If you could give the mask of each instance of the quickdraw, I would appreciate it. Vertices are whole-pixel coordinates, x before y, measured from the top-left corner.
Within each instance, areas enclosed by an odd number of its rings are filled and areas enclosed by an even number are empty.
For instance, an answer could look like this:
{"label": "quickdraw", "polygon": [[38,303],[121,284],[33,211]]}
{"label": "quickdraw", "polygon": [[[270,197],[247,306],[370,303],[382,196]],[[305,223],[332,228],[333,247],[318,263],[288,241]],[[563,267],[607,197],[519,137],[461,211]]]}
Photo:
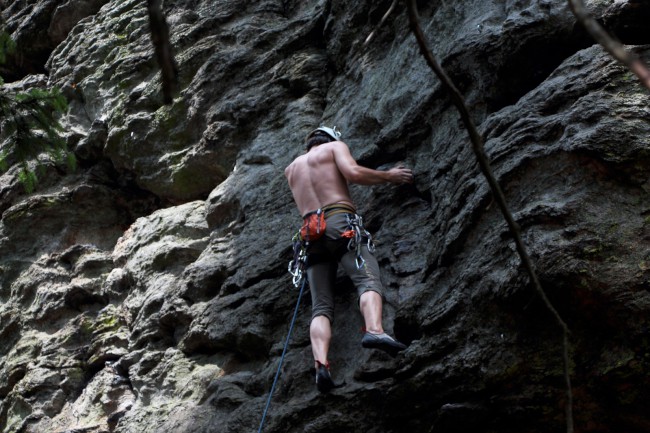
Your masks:
{"label": "quickdraw", "polygon": [[302,240],[299,232],[294,235],[292,239],[293,247],[293,260],[290,261],[288,267],[288,271],[292,276],[292,282],[295,287],[299,287],[304,279],[305,278],[304,271],[307,259],[307,246],[308,242]]}
{"label": "quickdraw", "polygon": [[361,269],[365,264],[365,260],[362,256],[361,248],[364,243],[364,238],[366,241],[365,243],[370,253],[374,253],[375,247],[371,234],[363,227],[363,220],[361,216],[356,214],[347,214],[347,221],[350,229],[343,233],[342,232],[342,237],[348,238],[350,239],[347,247],[349,251],[355,251],[356,254],[355,258],[355,262],[357,269]]}

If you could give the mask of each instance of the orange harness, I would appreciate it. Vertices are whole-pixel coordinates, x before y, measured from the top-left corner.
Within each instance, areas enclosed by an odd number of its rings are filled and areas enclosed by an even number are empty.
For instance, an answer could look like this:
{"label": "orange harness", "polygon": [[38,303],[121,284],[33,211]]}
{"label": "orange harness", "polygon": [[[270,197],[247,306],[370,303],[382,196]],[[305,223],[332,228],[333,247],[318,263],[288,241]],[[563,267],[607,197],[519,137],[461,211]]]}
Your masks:
{"label": "orange harness", "polygon": [[300,230],[300,236],[303,241],[314,241],[321,238],[325,232],[326,227],[325,214],[322,209],[316,209],[318,210],[307,213],[303,218],[303,224]]}
{"label": "orange harness", "polygon": [[[300,236],[303,241],[314,241],[319,239],[324,235],[326,228],[326,219],[336,214],[345,213],[355,214],[356,210],[351,205],[340,203],[334,203],[323,207],[308,213],[303,216],[303,224],[300,230]],[[347,232],[342,235],[349,238],[353,237],[353,234]]]}

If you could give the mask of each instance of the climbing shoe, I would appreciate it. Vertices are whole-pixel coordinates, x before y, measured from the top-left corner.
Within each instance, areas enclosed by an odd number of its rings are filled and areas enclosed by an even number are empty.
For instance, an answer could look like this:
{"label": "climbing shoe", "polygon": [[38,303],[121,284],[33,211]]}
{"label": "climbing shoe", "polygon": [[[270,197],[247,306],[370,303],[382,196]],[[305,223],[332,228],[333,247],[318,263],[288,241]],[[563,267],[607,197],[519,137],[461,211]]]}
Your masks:
{"label": "climbing shoe", "polygon": [[322,393],[327,393],[332,389],[336,387],[330,375],[328,366],[316,361],[318,365],[316,372],[316,385],[318,390]]}
{"label": "climbing shoe", "polygon": [[370,348],[382,350],[392,356],[396,356],[398,352],[405,350],[407,346],[395,340],[385,333],[379,334],[374,334],[366,331],[362,339],[362,346],[365,348]]}

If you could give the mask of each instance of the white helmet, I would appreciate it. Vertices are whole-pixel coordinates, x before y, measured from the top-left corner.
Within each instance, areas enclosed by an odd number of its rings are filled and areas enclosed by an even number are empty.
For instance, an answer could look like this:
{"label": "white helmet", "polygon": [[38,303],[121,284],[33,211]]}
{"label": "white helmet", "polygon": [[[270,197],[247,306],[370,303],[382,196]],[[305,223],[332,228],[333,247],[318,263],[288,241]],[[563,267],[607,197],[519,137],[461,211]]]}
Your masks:
{"label": "white helmet", "polygon": [[314,135],[315,132],[320,131],[324,132],[325,133],[335,140],[339,140],[341,136],[341,132],[337,130],[336,125],[332,128],[331,128],[324,126],[320,126],[312,131],[307,135],[307,139]]}

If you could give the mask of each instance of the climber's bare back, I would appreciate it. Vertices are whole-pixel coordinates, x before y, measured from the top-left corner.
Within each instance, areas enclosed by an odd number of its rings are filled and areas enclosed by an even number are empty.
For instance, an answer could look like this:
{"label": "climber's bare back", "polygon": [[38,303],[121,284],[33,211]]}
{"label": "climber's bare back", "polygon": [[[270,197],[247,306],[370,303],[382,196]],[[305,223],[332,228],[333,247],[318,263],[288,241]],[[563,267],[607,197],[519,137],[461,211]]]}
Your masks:
{"label": "climber's bare back", "polygon": [[[295,201],[301,215],[333,203],[341,202],[353,205],[349,192],[347,180],[344,176],[346,160],[345,153],[349,155],[349,151],[345,143],[338,141],[334,141],[312,147],[309,152],[298,157],[284,170]],[[344,166],[342,171],[340,165]]]}

